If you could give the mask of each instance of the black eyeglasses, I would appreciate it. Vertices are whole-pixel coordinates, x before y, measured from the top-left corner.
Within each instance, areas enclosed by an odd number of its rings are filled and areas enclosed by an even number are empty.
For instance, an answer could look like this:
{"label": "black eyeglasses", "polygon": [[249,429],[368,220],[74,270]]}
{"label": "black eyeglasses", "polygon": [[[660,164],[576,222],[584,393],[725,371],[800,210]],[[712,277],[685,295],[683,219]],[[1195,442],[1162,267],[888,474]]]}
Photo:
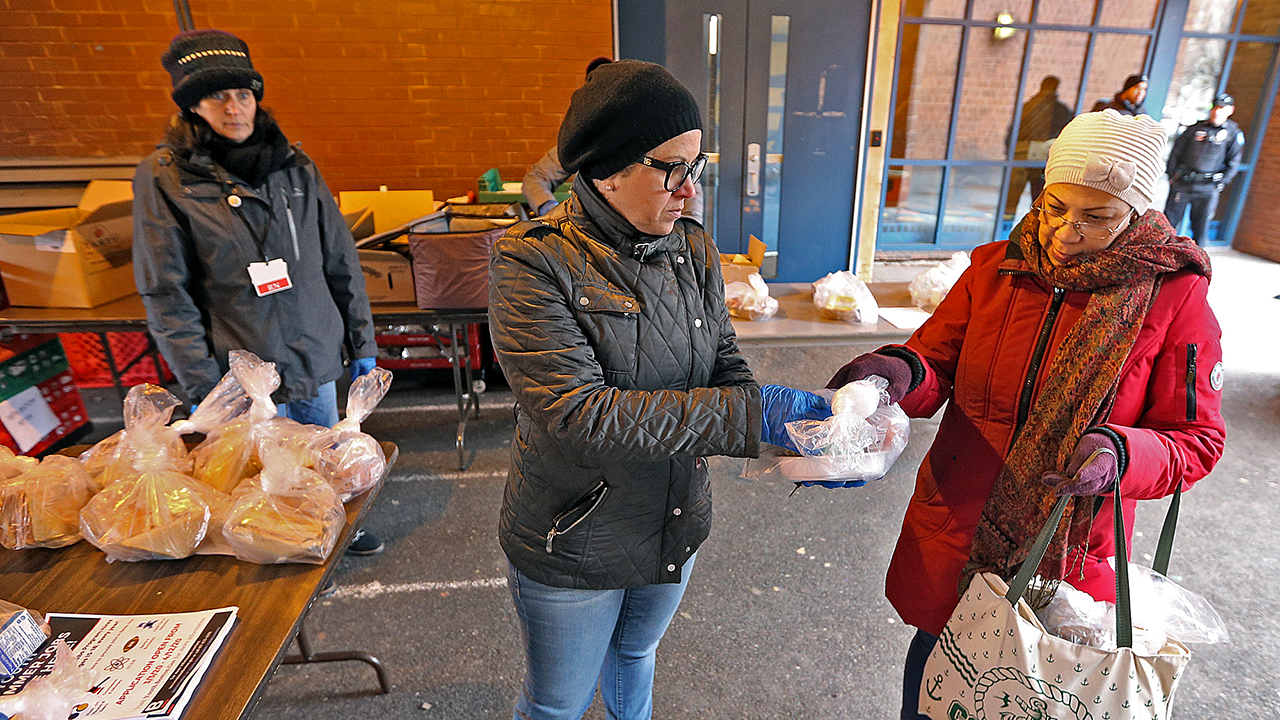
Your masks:
{"label": "black eyeglasses", "polygon": [[704,153],[698,155],[692,163],[682,161],[676,162],[667,162],[658,160],[648,156],[643,156],[639,163],[665,172],[664,189],[669,192],[675,192],[688,178],[694,183],[698,182],[707,164],[708,156]]}

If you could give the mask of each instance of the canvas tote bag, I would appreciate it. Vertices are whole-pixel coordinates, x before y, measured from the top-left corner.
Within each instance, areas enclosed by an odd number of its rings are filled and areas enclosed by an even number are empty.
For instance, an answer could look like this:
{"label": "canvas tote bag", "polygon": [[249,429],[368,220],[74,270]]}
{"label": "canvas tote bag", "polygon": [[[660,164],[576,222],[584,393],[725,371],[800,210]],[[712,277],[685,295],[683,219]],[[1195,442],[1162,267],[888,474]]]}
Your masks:
{"label": "canvas tote bag", "polygon": [[[935,720],[1166,720],[1170,715],[1175,686],[1189,656],[1186,646],[1170,640],[1153,656],[1133,651],[1127,560],[1123,513],[1115,512],[1117,597],[1116,612],[1117,650],[1106,651],[1068,641],[1046,632],[1023,596],[1063,515],[1068,498],[1060,498],[1017,576],[1008,585],[995,574],[981,573],[974,577],[926,662],[919,700],[920,712]],[[1166,574],[1180,496],[1180,487],[1169,507],[1153,568]],[[1120,495],[1117,487],[1114,506],[1120,509]]]}

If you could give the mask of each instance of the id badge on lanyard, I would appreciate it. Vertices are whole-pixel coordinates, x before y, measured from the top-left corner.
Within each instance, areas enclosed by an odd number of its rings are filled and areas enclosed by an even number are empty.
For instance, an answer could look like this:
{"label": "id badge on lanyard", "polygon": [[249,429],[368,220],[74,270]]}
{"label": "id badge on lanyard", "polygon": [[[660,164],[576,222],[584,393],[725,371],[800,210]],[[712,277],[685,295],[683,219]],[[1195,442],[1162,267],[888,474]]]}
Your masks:
{"label": "id badge on lanyard", "polygon": [[262,297],[292,288],[292,283],[288,273],[287,263],[281,257],[267,262],[254,262],[249,264],[248,271],[257,296]]}

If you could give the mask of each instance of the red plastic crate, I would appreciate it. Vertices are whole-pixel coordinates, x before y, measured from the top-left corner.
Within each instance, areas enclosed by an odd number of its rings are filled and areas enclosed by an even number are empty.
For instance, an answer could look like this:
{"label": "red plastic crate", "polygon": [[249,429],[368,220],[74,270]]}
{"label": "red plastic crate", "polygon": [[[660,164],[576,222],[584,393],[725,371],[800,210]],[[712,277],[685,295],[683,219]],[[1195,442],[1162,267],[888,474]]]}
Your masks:
{"label": "red plastic crate", "polygon": [[[40,392],[52,411],[61,420],[59,425],[24,454],[32,456],[38,455],[89,423],[89,414],[71,372],[67,370],[35,386]],[[0,444],[6,445],[15,452],[19,452],[18,444],[0,424]]]}
{"label": "red plastic crate", "polygon": [[[148,347],[148,338],[145,332],[108,332],[107,336],[117,368],[122,368],[137,360],[120,378],[124,388],[143,383],[162,384],[172,379],[173,375],[164,360],[160,359],[162,377],[158,377],[153,359],[146,355]],[[96,333],[60,333],[60,337],[77,385],[89,388],[114,387],[113,381],[100,335]]]}
{"label": "red plastic crate", "polygon": [[[391,370],[412,369],[447,369],[451,367],[448,332],[436,334],[393,334],[381,333],[374,335],[378,348],[393,347],[436,347],[441,355],[437,357],[394,358],[383,355],[377,356],[377,365]],[[483,364],[483,351],[481,345],[482,324],[468,323],[467,330],[469,341],[466,348],[460,348],[460,354],[465,364],[469,364],[472,370],[480,370]]]}

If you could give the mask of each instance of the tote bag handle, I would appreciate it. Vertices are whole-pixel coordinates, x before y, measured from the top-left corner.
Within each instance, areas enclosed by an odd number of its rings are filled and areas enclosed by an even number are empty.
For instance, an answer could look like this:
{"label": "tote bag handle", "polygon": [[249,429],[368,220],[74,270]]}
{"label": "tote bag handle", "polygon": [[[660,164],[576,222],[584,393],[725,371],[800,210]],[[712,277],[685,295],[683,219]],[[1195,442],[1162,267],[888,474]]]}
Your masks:
{"label": "tote bag handle", "polygon": [[[1119,484],[1117,481],[1113,497],[1114,528],[1116,551],[1116,625],[1117,647],[1132,647],[1132,628],[1126,536]],[[1045,525],[1037,537],[1028,556],[1009,585],[1006,597],[1015,608],[1029,585],[1065,512],[1070,496],[1065,496],[1058,499]],[[1164,520],[1152,569],[1166,575],[1177,521],[1183,484],[1179,481]]]}

